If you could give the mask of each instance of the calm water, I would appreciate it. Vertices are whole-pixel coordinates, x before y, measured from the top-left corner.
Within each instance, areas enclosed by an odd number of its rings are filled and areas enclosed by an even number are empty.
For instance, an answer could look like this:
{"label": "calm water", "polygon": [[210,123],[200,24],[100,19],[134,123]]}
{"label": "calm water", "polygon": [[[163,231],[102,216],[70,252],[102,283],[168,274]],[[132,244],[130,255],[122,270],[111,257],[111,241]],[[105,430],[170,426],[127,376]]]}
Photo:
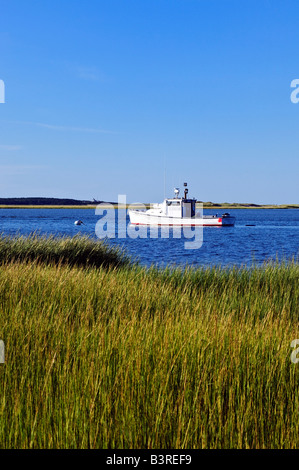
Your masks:
{"label": "calm water", "polygon": [[[203,246],[198,249],[184,249],[186,239],[182,238],[138,238],[108,239],[111,244],[120,243],[134,258],[138,257],[142,264],[149,265],[153,263],[161,265],[166,264],[183,264],[202,265],[219,264],[223,265],[260,263],[270,259],[288,259],[294,256],[298,259],[299,237],[299,209],[293,209],[284,210],[280,209],[270,210],[252,209],[236,209],[229,212],[236,217],[236,223],[234,227],[203,227]],[[95,237],[95,225],[101,216],[95,214],[95,209],[0,209],[0,232],[11,235],[19,234],[28,234],[35,231],[45,234],[68,235],[72,236],[78,233],[83,233]],[[114,216],[114,211],[109,210],[105,218],[112,221]],[[226,211],[208,210],[206,214],[220,214]],[[75,226],[73,221],[80,219],[85,223],[81,226]],[[125,227],[120,234],[125,235]]]}

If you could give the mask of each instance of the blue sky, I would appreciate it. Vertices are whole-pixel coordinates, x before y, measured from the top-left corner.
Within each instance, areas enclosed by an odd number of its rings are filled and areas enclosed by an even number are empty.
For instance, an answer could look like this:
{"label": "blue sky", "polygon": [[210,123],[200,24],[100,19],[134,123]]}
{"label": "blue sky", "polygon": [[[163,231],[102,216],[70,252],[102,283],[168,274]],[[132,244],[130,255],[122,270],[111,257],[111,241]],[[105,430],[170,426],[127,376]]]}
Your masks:
{"label": "blue sky", "polygon": [[5,83],[5,103],[0,105],[0,197],[43,196],[116,201],[118,194],[126,194],[129,202],[158,202],[164,198],[164,177],[167,195],[172,194],[174,185],[182,188],[184,180],[189,183],[189,194],[201,200],[219,202],[298,203],[299,105],[291,102],[291,81],[299,77],[298,49],[299,29],[299,2],[295,0],[97,0],[2,0],[0,6],[0,77]]}

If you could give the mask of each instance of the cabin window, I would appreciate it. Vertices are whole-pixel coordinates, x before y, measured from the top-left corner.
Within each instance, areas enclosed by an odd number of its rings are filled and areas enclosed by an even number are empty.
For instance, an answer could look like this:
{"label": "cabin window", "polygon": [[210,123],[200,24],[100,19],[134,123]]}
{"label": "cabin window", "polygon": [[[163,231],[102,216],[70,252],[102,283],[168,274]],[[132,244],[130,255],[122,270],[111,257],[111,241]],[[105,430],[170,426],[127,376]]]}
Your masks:
{"label": "cabin window", "polygon": [[167,201],[167,205],[170,206],[180,206],[180,201]]}

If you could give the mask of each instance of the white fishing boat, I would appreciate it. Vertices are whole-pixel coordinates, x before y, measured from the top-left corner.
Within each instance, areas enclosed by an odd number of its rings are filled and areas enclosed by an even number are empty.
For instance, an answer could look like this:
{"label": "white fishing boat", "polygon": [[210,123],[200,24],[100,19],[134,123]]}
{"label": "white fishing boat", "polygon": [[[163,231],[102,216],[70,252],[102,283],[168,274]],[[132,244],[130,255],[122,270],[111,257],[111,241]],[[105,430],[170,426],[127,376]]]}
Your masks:
{"label": "white fishing boat", "polygon": [[195,198],[191,199],[187,197],[188,194],[187,183],[184,183],[184,197],[179,197],[180,189],[175,187],[175,198],[165,198],[162,204],[152,204],[150,209],[146,210],[134,209],[129,209],[128,214],[129,212],[130,224],[135,225],[174,226],[233,226],[235,223],[235,217],[230,215],[229,213],[225,213],[220,216],[216,215],[205,215],[200,211],[195,210],[197,201]]}

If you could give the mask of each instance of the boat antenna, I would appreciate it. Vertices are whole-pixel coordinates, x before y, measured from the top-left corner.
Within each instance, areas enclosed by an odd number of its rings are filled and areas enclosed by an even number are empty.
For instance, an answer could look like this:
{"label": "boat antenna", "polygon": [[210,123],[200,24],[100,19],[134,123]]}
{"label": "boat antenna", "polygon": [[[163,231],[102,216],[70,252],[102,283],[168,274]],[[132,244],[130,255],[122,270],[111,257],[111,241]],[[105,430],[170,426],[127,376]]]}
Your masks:
{"label": "boat antenna", "polygon": [[185,181],[184,186],[185,188],[184,193],[184,197],[186,200],[188,192],[187,186],[187,184]]}
{"label": "boat antenna", "polygon": [[164,200],[166,197],[166,169],[165,158],[164,161]]}

